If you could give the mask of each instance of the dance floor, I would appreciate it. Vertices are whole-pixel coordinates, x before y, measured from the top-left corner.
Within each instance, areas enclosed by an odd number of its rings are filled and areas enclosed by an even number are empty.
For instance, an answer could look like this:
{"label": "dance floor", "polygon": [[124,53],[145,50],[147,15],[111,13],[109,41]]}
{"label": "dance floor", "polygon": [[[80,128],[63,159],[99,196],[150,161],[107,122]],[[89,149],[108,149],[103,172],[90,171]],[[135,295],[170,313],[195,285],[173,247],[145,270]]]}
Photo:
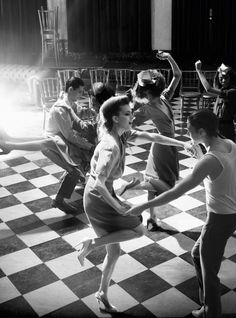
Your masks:
{"label": "dance floor", "polygon": [[[87,221],[82,204],[82,193],[74,193],[71,199],[78,207],[77,215],[66,214],[50,206],[59,185],[59,179],[64,171],[38,152],[20,152],[0,156],[0,304],[0,313],[5,317],[101,317],[110,315],[100,313],[94,295],[98,289],[105,251],[104,246],[91,253],[85,261],[85,266],[81,267],[77,259],[76,245],[83,237],[94,237],[94,233]],[[110,290],[110,299],[118,308],[120,317],[191,317],[191,311],[198,308],[198,288],[190,252],[206,218],[204,188],[200,185],[180,198],[159,209],[164,230],[157,232],[148,232],[144,237],[121,243],[122,253],[113,275]],[[236,316],[236,235],[234,234],[228,241],[220,271],[223,314],[231,317]],[[127,148],[126,166],[124,176],[114,185],[117,189],[125,180],[129,180],[134,176],[141,177],[145,169],[150,143],[140,143]],[[174,103],[176,131],[176,139],[188,140],[186,132],[186,115],[194,109],[190,104],[186,110],[182,119],[179,115],[179,100],[175,98]],[[180,159],[180,178],[184,177],[190,173],[195,163],[195,159],[189,157],[184,150],[179,149]],[[133,191],[129,190],[122,197],[133,203],[144,202],[147,197],[146,191]],[[153,131],[152,122],[148,121],[137,129],[148,131]],[[143,214],[143,222],[145,226],[148,215],[147,210]]]}

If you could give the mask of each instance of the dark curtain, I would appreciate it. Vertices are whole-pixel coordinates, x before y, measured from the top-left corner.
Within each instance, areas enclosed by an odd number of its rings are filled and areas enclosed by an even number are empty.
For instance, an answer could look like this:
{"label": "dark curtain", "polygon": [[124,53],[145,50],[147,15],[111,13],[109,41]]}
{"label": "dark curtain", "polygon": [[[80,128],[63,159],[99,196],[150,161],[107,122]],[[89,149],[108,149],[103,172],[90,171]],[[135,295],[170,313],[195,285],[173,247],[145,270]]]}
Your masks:
{"label": "dark curtain", "polygon": [[235,36],[236,24],[236,2],[233,0],[172,0],[172,53],[182,65],[188,65],[193,69],[196,59],[200,59],[206,63],[211,64],[219,64],[219,61],[226,60],[230,63],[235,63],[236,51],[236,40]]}
{"label": "dark curtain", "polygon": [[0,63],[30,64],[38,62],[41,54],[41,41],[39,21],[37,10],[42,6],[47,9],[47,0],[0,0]]}
{"label": "dark curtain", "polygon": [[216,61],[217,65],[218,65],[224,62],[231,65],[236,69],[236,38],[235,34],[236,30],[236,0],[225,0],[215,1],[211,0],[212,6],[213,35],[213,56]]}
{"label": "dark curtain", "polygon": [[151,50],[151,5],[150,0],[67,0],[68,42],[68,47],[70,52],[87,52],[94,53],[125,52],[146,52]]}

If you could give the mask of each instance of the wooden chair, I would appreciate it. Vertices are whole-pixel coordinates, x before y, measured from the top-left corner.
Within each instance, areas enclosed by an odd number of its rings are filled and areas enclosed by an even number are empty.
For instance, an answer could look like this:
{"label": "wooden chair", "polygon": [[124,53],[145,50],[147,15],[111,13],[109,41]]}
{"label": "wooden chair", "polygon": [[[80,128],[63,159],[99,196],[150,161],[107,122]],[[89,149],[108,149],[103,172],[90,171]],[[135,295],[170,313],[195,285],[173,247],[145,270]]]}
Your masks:
{"label": "wooden chair", "polygon": [[105,84],[107,84],[109,81],[110,70],[109,69],[99,68],[93,68],[89,69],[89,73],[90,77],[91,87],[93,87],[93,84],[96,82],[101,82]]}
{"label": "wooden chair", "polygon": [[137,80],[137,75],[140,71],[141,70],[125,69],[114,69],[115,74],[116,86],[116,93],[119,94],[125,93],[128,90],[133,87],[135,83]]}
{"label": "wooden chair", "polygon": [[59,64],[59,41],[60,43],[58,28],[58,7],[55,8],[55,10],[45,10],[42,6],[38,12],[39,19],[42,47],[42,64],[44,64],[45,58],[49,56],[50,48],[53,50],[55,58],[56,65],[58,66]]}
{"label": "wooden chair", "polygon": [[198,110],[199,109],[200,97],[201,99],[200,81],[196,72],[197,71],[182,71],[182,75],[180,85],[180,93],[179,93],[181,100],[180,111],[182,117],[185,104],[190,105],[191,103],[195,103],[195,104]]}
{"label": "wooden chair", "polygon": [[44,78],[39,81],[39,85],[41,98],[41,105],[43,109],[43,130],[45,130],[46,120],[46,116],[49,111],[53,105],[57,100],[59,96],[59,83],[58,78],[54,77],[52,78]]}
{"label": "wooden chair", "polygon": [[65,90],[66,81],[73,76],[81,78],[85,70],[86,72],[86,69],[66,69],[62,70],[57,70],[57,75],[59,80],[60,90]]}

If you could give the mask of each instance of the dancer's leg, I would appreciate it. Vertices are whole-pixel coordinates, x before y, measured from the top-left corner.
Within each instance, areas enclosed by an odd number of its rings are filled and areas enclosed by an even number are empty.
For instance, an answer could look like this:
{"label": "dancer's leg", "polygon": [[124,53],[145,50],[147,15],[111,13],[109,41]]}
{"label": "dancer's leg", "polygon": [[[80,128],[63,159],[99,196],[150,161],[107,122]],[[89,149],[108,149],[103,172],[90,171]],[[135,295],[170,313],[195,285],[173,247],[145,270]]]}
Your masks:
{"label": "dancer's leg", "polygon": [[114,232],[105,235],[101,237],[96,238],[83,241],[79,244],[82,244],[82,248],[78,256],[79,259],[81,264],[85,263],[84,262],[84,258],[93,250],[101,246],[127,241],[132,239],[140,237],[145,234],[145,228],[141,223],[140,225],[133,229],[127,229]]}
{"label": "dancer's leg", "polygon": [[105,297],[107,298],[108,289],[109,287],[111,278],[114,271],[115,266],[119,258],[120,254],[120,245],[119,243],[116,243],[112,244],[106,245],[106,249],[107,253],[104,259],[102,273],[101,284],[100,282],[99,292],[103,292]]}
{"label": "dancer's leg", "polygon": [[[34,151],[40,151],[44,149],[44,145],[45,139],[39,139],[41,140],[37,140],[25,142],[15,142],[5,141],[3,144],[3,146],[7,149],[11,151],[13,150],[17,150]],[[0,146],[1,148],[1,143]]]}

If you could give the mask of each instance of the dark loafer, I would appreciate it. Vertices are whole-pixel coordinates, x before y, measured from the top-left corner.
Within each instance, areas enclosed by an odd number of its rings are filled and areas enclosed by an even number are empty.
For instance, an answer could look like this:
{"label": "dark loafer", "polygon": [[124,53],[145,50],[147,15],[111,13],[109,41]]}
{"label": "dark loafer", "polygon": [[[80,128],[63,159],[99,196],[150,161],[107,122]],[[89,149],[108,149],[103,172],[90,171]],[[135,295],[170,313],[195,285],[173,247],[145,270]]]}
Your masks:
{"label": "dark loafer", "polygon": [[150,219],[147,219],[147,227],[148,231],[152,232],[161,231],[162,229],[152,218],[148,218]]}
{"label": "dark loafer", "polygon": [[66,213],[70,213],[73,214],[78,213],[78,209],[72,205],[68,203],[67,204],[64,200],[62,201],[52,200],[52,202],[51,206],[55,208],[57,208]]}

